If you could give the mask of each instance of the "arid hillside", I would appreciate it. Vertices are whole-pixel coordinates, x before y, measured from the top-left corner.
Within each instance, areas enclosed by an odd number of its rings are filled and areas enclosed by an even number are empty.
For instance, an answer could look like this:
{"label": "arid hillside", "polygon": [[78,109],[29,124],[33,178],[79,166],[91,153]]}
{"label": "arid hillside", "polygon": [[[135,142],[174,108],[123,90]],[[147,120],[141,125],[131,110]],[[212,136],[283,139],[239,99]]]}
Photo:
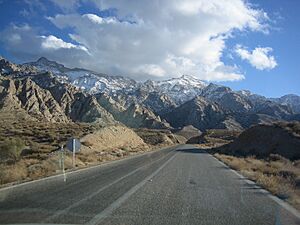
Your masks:
{"label": "arid hillside", "polygon": [[[250,128],[241,133],[236,139],[231,142],[221,146],[209,149],[212,154],[220,160],[227,164],[231,168],[238,171],[248,178],[254,181],[259,185],[268,190],[280,198],[286,200],[298,209],[300,209],[300,122],[282,122],[268,125],[258,125]],[[206,145],[211,142],[203,144]]]}
{"label": "arid hillside", "polygon": [[[113,160],[139,153],[151,150],[157,147],[162,147],[180,143],[170,131],[150,130],[137,129],[134,131],[121,124],[109,125],[104,125],[97,123],[51,122],[44,121],[42,122],[30,116],[21,109],[12,110],[6,111],[3,107],[0,113],[0,184],[4,184],[14,182],[21,182],[35,179],[59,173],[61,173],[61,169],[59,165],[60,147],[66,144],[67,140],[72,137],[80,139],[82,144],[81,150],[76,157],[76,167],[79,168],[97,164],[106,161]],[[72,169],[72,156],[70,151],[65,149],[65,165],[67,170]]]}
{"label": "arid hillside", "polygon": [[250,155],[254,155],[260,157],[265,157],[271,154],[277,154],[289,159],[294,160],[300,159],[300,122],[293,122],[287,123],[281,122],[283,123],[277,123],[270,125],[258,125],[248,129],[242,133],[238,138],[228,145],[224,147],[223,152],[228,152],[243,156]]}

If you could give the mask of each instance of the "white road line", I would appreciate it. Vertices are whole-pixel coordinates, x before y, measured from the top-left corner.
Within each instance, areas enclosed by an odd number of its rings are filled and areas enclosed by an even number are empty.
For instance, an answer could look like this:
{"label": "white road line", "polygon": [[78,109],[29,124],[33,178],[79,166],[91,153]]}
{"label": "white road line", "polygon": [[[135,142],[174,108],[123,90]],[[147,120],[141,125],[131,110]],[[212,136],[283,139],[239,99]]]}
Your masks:
{"label": "white road line", "polygon": [[132,175],[145,167],[146,167],[153,164],[158,161],[163,159],[167,157],[171,152],[169,152],[161,158],[159,158],[156,160],[150,163],[140,167],[121,177],[109,184],[108,184],[101,188],[99,190],[75,203],[62,210],[59,211],[53,215],[47,218],[42,222],[45,223],[57,218],[61,215],[65,214],[66,213],[72,208],[78,206],[89,199],[90,199],[97,195],[106,189],[117,183],[126,178]]}
{"label": "white road line", "polygon": [[[182,145],[174,145],[176,146],[167,147],[159,149],[153,150],[154,151],[145,152],[127,157],[111,161],[107,161],[102,163],[98,165],[95,165],[84,168],[80,168],[74,171],[70,171],[66,172],[66,175],[69,175],[75,173],[79,173],[87,170],[94,169],[100,167],[105,167],[128,160],[136,158],[144,155],[156,153],[155,152],[166,150],[169,149],[174,148],[174,150],[175,150]],[[62,177],[63,180],[63,174],[56,174],[58,175],[54,175],[42,178],[35,180],[30,181],[26,181],[22,183],[17,184],[13,184],[10,186],[0,188],[0,193],[7,190],[17,188],[23,186],[29,185],[35,183],[41,182],[43,181],[55,179],[61,177]]]}
{"label": "white road line", "polygon": [[228,169],[240,178],[241,178],[248,184],[253,185],[254,188],[257,188],[257,191],[263,193],[282,207],[293,215],[299,219],[300,219],[300,212],[288,203],[270,193],[270,192],[258,185],[254,182],[245,177],[236,171],[232,169],[224,163],[212,155],[210,156],[213,158],[219,163],[223,166],[227,167]]}
{"label": "white road line", "polygon": [[108,188],[122,180],[132,175],[141,169],[139,168],[138,168],[123,176],[109,184],[99,189],[99,190],[75,203],[62,210],[59,211],[53,215],[45,219],[42,223],[46,223],[57,218],[61,215],[65,214],[66,213],[72,208],[78,206],[89,199],[93,198],[95,196],[104,190]]}
{"label": "white road line", "polygon": [[142,181],[133,187],[119,198],[109,206],[101,212],[99,214],[95,215],[93,219],[92,219],[87,223],[85,224],[90,225],[94,225],[98,224],[102,220],[107,217],[116,209],[120,207],[122,203],[123,203],[132,195],[143,186],[147,183],[148,180],[150,180],[162,170],[170,161],[174,159],[174,158],[177,154],[175,153],[171,158],[166,161],[166,162],[150,175],[147,177]]}

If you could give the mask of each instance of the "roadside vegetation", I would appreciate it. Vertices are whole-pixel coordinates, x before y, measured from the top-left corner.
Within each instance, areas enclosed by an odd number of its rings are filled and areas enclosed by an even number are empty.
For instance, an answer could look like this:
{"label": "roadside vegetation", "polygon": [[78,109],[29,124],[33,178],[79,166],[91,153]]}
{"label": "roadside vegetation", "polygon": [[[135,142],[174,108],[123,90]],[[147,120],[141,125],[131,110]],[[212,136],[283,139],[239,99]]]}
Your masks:
{"label": "roadside vegetation", "polygon": [[238,171],[243,175],[269,191],[280,198],[286,200],[296,208],[300,211],[300,160],[295,161],[291,161],[278,155],[271,155],[264,159],[259,159],[254,156],[240,157],[216,153],[215,152],[214,156],[225,163],[231,168]]}
{"label": "roadside vegetation", "polygon": [[239,134],[238,132],[227,132],[223,130],[209,130],[203,133],[197,140],[198,146],[205,149],[231,168],[239,172],[246,177],[280,198],[287,201],[300,211],[300,164],[299,153],[300,123],[292,122],[294,123],[277,123],[270,125],[258,125],[247,130]]}
{"label": "roadside vegetation", "polygon": [[200,135],[196,136],[193,137],[188,140],[187,143],[192,144],[199,144],[203,147],[208,148],[214,148],[228,144],[238,137],[241,133],[241,131],[235,131],[223,129],[208,129]]}
{"label": "roadside vegetation", "polygon": [[[82,146],[81,151],[76,156],[76,167],[80,168],[98,164],[107,161],[114,160],[131,155],[161,147],[172,145],[180,143],[170,131],[137,129],[134,131],[128,128],[120,126],[105,126],[94,123],[54,123],[34,120],[25,116],[20,112],[15,111],[16,115],[0,112],[0,185],[22,182],[61,173],[61,169],[59,163],[61,145],[65,145],[68,139],[72,137],[80,138]],[[65,150],[65,166],[66,170],[72,170],[72,152]]]}
{"label": "roadside vegetation", "polygon": [[141,128],[139,129],[135,129],[135,131],[144,141],[147,144],[154,147],[166,146],[166,144],[169,145],[177,144],[186,142],[186,138],[180,135],[174,134],[171,131],[167,130],[151,129]]}

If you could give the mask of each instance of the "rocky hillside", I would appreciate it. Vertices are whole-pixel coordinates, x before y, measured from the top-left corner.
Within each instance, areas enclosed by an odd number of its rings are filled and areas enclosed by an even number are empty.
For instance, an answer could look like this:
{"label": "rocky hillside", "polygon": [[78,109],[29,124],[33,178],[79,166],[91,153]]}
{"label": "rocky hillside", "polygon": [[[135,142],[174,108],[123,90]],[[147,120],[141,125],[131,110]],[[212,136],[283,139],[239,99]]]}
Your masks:
{"label": "rocky hillside", "polygon": [[[174,127],[181,127],[191,125],[203,131],[207,129],[215,129],[242,130],[256,124],[269,124],[274,122],[287,120],[288,121],[298,119],[298,115],[294,113],[290,107],[286,105],[281,105],[269,100],[261,100],[255,99],[256,103],[252,100],[247,99],[242,95],[232,91],[231,89],[213,85],[209,85],[201,95],[173,109],[168,113],[161,115]],[[215,87],[214,91],[212,91],[212,87]]]}
{"label": "rocky hillside", "polygon": [[119,121],[128,126],[134,127],[163,128],[169,127],[168,123],[163,121],[150,110],[141,106],[132,104],[127,108],[123,107],[108,96],[99,96],[88,93],[68,83],[61,82],[57,77],[50,72],[40,72],[37,70],[26,71],[27,65],[18,66],[2,59],[3,64],[10,68],[10,73],[0,75],[0,111],[18,110],[22,111],[33,119],[55,122],[88,122],[86,123],[95,122],[103,124],[114,124]]}
{"label": "rocky hillside", "polygon": [[202,130],[218,126],[225,118],[225,113],[219,105],[213,102],[211,102],[206,99],[202,97],[197,97],[192,100],[185,103],[176,108],[169,113],[164,116],[165,119],[170,122],[173,127],[181,127],[186,126],[191,124],[198,129]]}
{"label": "rocky hillside", "polygon": [[115,123],[114,118],[99,104],[94,96],[85,95],[84,93],[76,91],[73,87],[58,83],[53,86],[43,84],[48,87],[43,89],[43,85],[38,85],[41,80],[51,83],[51,74],[48,73],[44,74],[39,74],[32,77],[17,78],[5,77],[0,79],[0,98],[1,110],[6,110],[10,109],[13,110],[17,109],[25,111],[32,117],[41,120],[56,122],[69,122],[73,121],[88,122],[94,122],[96,121],[106,123]]}
{"label": "rocky hillside", "polygon": [[0,59],[1,73],[1,101],[3,106],[19,108],[35,118],[44,118],[49,121],[59,122],[70,121],[112,123],[118,121],[128,126],[136,128],[140,127],[161,129],[173,127],[177,129],[186,126],[191,125],[202,131],[209,129],[243,130],[255,124],[282,121],[300,120],[298,96],[285,96],[279,99],[270,99],[252,93],[248,91],[234,91],[228,87],[204,82],[187,75],[162,81],[155,81],[137,82],[131,79],[118,76],[111,76],[79,68],[68,68],[61,64],[42,57],[35,62],[18,65],[12,63],[2,58]]}
{"label": "rocky hillside", "polygon": [[134,80],[118,76],[109,76],[105,74],[99,73],[92,71],[80,68],[68,68],[63,65],[58,63],[54,61],[49,60],[44,57],[41,57],[35,62],[26,63],[21,66],[28,66],[33,67],[37,70],[41,72],[46,72],[48,71],[53,73],[60,81],[65,83],[69,83],[83,90],[85,90],[91,93],[97,93],[102,92],[113,93],[119,90],[125,90],[129,91],[134,89],[138,85]]}
{"label": "rocky hillside", "polygon": [[252,127],[240,134],[240,136],[230,144],[224,147],[223,151],[229,153],[240,155],[255,155],[259,157],[263,157],[268,156],[271,154],[277,154],[289,159],[294,160],[300,159],[300,122],[286,123],[281,122],[271,125],[259,125]]}
{"label": "rocky hillside", "polygon": [[182,77],[177,78],[173,78],[168,80],[160,81],[153,81],[149,80],[144,83],[143,82],[143,87],[149,91],[152,92],[154,91],[158,93],[164,94],[168,96],[178,105],[179,105],[187,101],[192,99],[196,96],[200,95],[201,94],[203,90],[208,84],[192,76],[184,75],[180,76]]}
{"label": "rocky hillside", "polygon": [[292,108],[292,110],[296,113],[300,113],[300,96],[299,96],[292,94],[288,94],[290,95],[285,95],[279,98],[271,98],[270,100],[278,103],[283,105],[287,105]]}

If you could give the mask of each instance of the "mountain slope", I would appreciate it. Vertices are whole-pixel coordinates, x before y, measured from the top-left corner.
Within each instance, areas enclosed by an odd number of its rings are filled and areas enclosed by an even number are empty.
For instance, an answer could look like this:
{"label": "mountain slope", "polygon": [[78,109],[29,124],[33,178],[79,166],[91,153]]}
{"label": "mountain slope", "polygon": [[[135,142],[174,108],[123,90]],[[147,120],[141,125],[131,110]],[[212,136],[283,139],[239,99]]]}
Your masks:
{"label": "mountain slope", "polygon": [[[10,73],[5,74],[0,78],[4,81],[0,84],[2,108],[17,109],[39,120],[43,120],[55,122],[85,122],[89,123],[94,122],[106,124],[115,124],[116,120],[121,122],[128,126],[136,128],[142,127],[149,128],[169,128],[170,126],[167,122],[163,121],[150,110],[141,105],[133,103],[129,107],[124,107],[110,97],[111,93],[106,93],[95,95],[88,93],[73,85],[59,80],[58,75],[51,72],[40,72],[37,70],[33,73],[23,73],[22,68],[31,68],[30,66],[18,65],[7,62],[11,68]],[[62,73],[69,71],[69,69],[52,61],[48,67],[54,67]],[[48,61],[42,58],[40,61]]]}
{"label": "mountain slope", "polygon": [[196,96],[200,95],[202,91],[202,89],[206,87],[207,85],[206,83],[192,76],[184,75],[178,78],[172,78],[167,80],[161,81],[151,81],[149,80],[144,83],[144,87],[151,91],[154,91],[160,93],[166,94],[177,104],[181,104],[187,101],[192,99]]}
{"label": "mountain slope", "polygon": [[227,146],[224,146],[224,151],[228,153],[231,152],[235,154],[242,155],[255,155],[261,157],[271,156],[269,154],[277,154],[292,160],[300,159],[300,122],[294,122],[292,123],[279,123],[268,125],[260,125],[254,126],[245,131],[233,142]]}
{"label": "mountain slope", "polygon": [[300,96],[299,96],[292,94],[288,94],[290,95],[285,95],[279,98],[273,98],[269,99],[271,100],[278,103],[283,105],[287,105],[290,106],[295,113],[300,113]]}
{"label": "mountain slope", "polygon": [[165,115],[164,116],[165,119],[170,122],[171,125],[175,127],[181,127],[189,125],[192,125],[202,131],[206,129],[212,128],[218,126],[221,122],[225,120],[226,115],[222,108],[218,104],[209,101],[202,97],[197,97],[181,105]]}
{"label": "mountain slope", "polygon": [[69,90],[68,98],[65,97],[66,95],[61,96],[61,98],[55,95],[53,90],[59,89],[61,86],[52,87],[50,90],[42,88],[35,80],[39,75],[34,76],[36,77],[17,78],[19,79],[9,78],[2,78],[0,82],[1,91],[0,98],[2,105],[0,110],[8,107],[15,106],[22,109],[31,116],[40,120],[44,120],[52,122],[64,122],[64,123],[73,121],[84,122],[95,122],[97,121],[105,123],[114,123],[113,117],[103,108],[100,105],[93,96],[86,96],[81,93],[73,93]]}
{"label": "mountain slope", "polygon": [[252,93],[248,91],[232,91],[229,87],[213,84],[208,84],[194,77],[186,75],[177,78],[167,79],[169,80],[139,82],[126,78],[118,76],[111,76],[84,69],[76,68],[71,69],[42,57],[35,62],[23,64],[27,67],[34,68],[39,71],[50,71],[62,82],[69,83],[92,94],[97,93],[108,93],[120,104],[126,108],[133,104],[137,104],[145,107],[159,115],[165,114],[175,107],[180,105],[198,96],[201,96],[212,101],[216,102],[225,109],[240,113],[268,114],[279,119],[287,119],[291,118],[293,113],[299,113],[300,109],[300,97],[288,95],[278,99],[269,99]]}
{"label": "mountain slope", "polygon": [[[128,126],[135,127],[162,128],[170,128],[170,124],[176,128],[191,125],[201,130],[216,128],[241,130],[257,123],[269,123],[282,120],[299,120],[300,116],[296,114],[298,105],[297,96],[287,96],[280,99],[271,99],[245,91],[234,91],[228,87],[214,84],[209,84],[187,75],[162,81],[155,81],[137,82],[128,78],[107,75],[80,68],[68,68],[61,64],[42,57],[38,61],[19,65],[14,64],[2,58],[0,60],[1,70],[4,77],[10,77],[14,82],[19,82],[20,90],[18,95],[11,94],[10,103],[35,117],[41,116],[54,121],[65,120],[85,122],[112,122],[116,120],[121,122]],[[9,100],[2,99],[2,103]]]}
{"label": "mountain slope", "polygon": [[1,79],[0,82],[1,91],[0,95],[1,109],[5,108],[9,108],[13,106],[18,109],[22,109],[27,112],[30,116],[48,121],[57,122],[67,122],[68,118],[60,107],[58,103],[53,97],[49,91],[41,88],[33,81],[29,78],[18,80],[9,79]]}
{"label": "mountain slope", "polygon": [[93,93],[106,92],[111,93],[115,92],[119,90],[125,90],[129,91],[135,88],[137,84],[134,80],[126,78],[119,76],[110,76],[92,71],[80,68],[72,68],[72,69],[65,67],[65,66],[54,61],[50,61],[44,57],[42,57],[35,62],[29,62],[22,65],[28,66],[32,66],[36,67],[38,71],[43,72],[49,71],[53,73],[61,82],[69,83],[83,90]]}
{"label": "mountain slope", "polygon": [[170,128],[170,125],[166,121],[162,121],[159,116],[155,114],[147,108],[141,105],[134,103],[127,107],[125,107],[120,104],[107,94],[105,93],[95,95],[99,103],[109,112],[113,115],[115,119],[130,127],[138,128],[141,127],[152,128],[157,129]]}

